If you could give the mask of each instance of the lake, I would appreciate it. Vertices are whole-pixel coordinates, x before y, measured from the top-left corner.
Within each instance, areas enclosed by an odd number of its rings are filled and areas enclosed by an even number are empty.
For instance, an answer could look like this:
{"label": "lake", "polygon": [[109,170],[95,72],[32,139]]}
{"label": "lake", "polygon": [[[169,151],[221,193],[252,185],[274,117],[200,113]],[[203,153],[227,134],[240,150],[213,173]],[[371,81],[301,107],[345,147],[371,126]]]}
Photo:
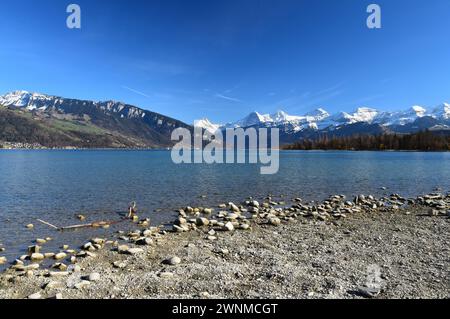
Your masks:
{"label": "lake", "polygon": [[[44,247],[44,251],[51,251],[66,243],[80,245],[93,236],[101,236],[121,228],[134,229],[138,227],[128,222],[107,230],[89,229],[60,233],[36,222],[37,217],[59,226],[64,226],[81,223],[75,216],[82,213],[91,221],[120,219],[131,201],[137,201],[140,218],[149,217],[154,225],[171,221],[175,215],[174,210],[187,205],[217,207],[218,204],[230,201],[239,202],[250,196],[261,199],[272,193],[277,200],[282,196],[287,200],[296,197],[301,197],[306,200],[322,200],[332,194],[373,194],[379,196],[397,192],[404,196],[414,196],[433,191],[437,186],[444,191],[450,190],[450,153],[383,152],[293,151],[280,152],[280,169],[277,175],[260,175],[259,164],[187,164],[177,165],[172,162],[169,151],[83,150],[68,151],[57,150],[0,150],[0,241],[8,250],[0,255],[6,255],[10,261],[25,251],[27,246],[32,245],[34,239],[50,236],[55,239]],[[24,228],[30,222],[36,226],[32,231]]]}

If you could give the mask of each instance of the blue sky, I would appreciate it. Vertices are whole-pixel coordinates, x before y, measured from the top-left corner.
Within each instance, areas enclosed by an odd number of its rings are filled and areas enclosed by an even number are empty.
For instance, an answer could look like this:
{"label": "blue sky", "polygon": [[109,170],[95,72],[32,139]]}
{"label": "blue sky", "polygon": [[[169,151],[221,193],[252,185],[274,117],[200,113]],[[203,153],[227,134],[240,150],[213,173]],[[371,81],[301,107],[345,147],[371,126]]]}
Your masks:
{"label": "blue sky", "polygon": [[[222,123],[239,119],[254,110],[267,114],[281,109],[293,114],[301,114],[322,106],[331,112],[352,110],[362,105],[387,110],[404,109],[416,104],[431,107],[450,100],[450,1],[446,0],[339,0],[215,0],[143,1],[71,0],[16,1],[6,0],[0,3],[0,94],[19,89],[75,98],[98,100],[119,100],[177,118],[190,123],[195,119],[206,117]],[[382,30],[369,30],[366,26],[366,6],[376,2],[382,7]],[[71,3],[80,4],[82,11],[82,30],[66,29],[66,6]]]}

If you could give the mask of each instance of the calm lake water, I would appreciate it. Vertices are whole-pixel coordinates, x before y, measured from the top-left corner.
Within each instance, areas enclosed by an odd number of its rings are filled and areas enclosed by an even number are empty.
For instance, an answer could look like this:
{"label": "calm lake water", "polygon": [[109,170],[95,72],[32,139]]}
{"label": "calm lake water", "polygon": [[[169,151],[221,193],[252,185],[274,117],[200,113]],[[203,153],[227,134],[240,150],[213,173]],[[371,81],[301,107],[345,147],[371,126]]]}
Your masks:
{"label": "calm lake water", "polygon": [[[150,217],[153,225],[171,221],[174,215],[173,210],[188,205],[216,206],[220,203],[231,201],[239,202],[249,196],[260,199],[272,193],[277,199],[283,194],[286,198],[301,197],[307,200],[321,200],[331,194],[373,194],[378,196],[396,192],[408,197],[430,192],[438,186],[444,191],[450,190],[450,153],[376,152],[325,152],[319,151],[303,152],[299,151],[281,152],[279,173],[275,175],[260,175],[259,166],[246,164],[208,165],[204,164],[178,165],[172,163],[169,151],[38,151],[0,150],[0,242],[8,249],[4,254],[11,260],[23,252],[37,238],[53,237],[54,241],[44,246],[44,251],[52,251],[64,243],[79,245],[91,237],[98,236],[117,230],[117,226],[107,230],[82,230],[60,233],[36,222],[38,217],[61,227],[79,223],[75,216],[82,213],[91,221],[119,219],[132,200],[137,202],[141,217]],[[127,223],[119,225],[121,229],[128,227],[133,229],[137,226]],[[34,230],[26,230],[24,226],[29,223],[35,224]],[[387,187],[386,192],[380,187]]]}

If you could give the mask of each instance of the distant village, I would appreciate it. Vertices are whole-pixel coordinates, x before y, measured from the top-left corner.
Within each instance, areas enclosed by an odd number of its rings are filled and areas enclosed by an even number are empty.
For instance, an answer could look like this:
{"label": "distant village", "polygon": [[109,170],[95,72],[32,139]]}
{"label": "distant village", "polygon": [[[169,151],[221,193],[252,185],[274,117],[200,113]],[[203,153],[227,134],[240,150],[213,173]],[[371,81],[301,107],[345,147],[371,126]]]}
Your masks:
{"label": "distant village", "polygon": [[[0,149],[52,149],[52,148],[44,146],[40,144],[36,143],[32,143],[12,142],[0,141]],[[59,147],[59,149],[75,149],[75,147],[69,147],[64,147],[63,148]]]}

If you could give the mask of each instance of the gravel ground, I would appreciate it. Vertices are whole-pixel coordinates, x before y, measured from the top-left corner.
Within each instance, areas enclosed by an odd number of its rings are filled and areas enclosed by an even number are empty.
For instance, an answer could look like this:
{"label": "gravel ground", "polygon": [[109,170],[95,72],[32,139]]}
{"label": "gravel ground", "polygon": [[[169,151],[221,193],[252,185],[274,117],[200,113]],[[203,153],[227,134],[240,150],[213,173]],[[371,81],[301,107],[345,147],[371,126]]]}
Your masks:
{"label": "gravel ground", "polygon": [[252,220],[248,230],[218,231],[213,235],[207,233],[212,227],[199,227],[188,232],[160,234],[151,234],[152,243],[144,246],[137,246],[127,243],[129,247],[140,247],[137,251],[122,253],[117,252],[117,243],[108,242],[93,254],[97,256],[77,260],[75,271],[48,274],[48,270],[37,270],[18,274],[11,269],[0,275],[0,298],[222,298],[449,298],[449,216],[429,216],[428,207],[414,205],[410,207],[384,211],[378,210],[363,211],[340,219],[323,220],[301,216],[289,221],[282,220],[280,226],[272,225],[262,218]]}

